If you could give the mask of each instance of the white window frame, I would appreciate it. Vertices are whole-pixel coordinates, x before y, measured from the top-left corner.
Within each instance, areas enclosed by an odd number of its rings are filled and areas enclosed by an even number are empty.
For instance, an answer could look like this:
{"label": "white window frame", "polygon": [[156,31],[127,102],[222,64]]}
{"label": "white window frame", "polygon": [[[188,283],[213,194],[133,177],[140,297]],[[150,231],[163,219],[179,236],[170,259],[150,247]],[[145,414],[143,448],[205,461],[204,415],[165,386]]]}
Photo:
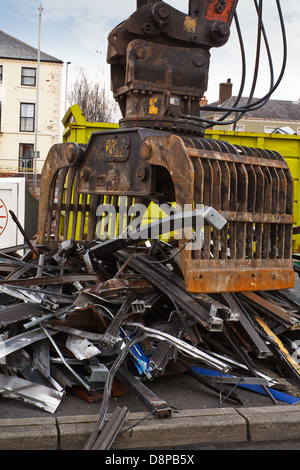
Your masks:
{"label": "white window frame", "polygon": [[[21,70],[21,86],[28,86],[35,87],[36,85],[36,68],[32,67],[22,67]],[[28,75],[27,73],[30,71],[30,72]]]}
{"label": "white window frame", "polygon": [[35,104],[33,103],[20,103],[20,132],[34,132],[35,130]]}

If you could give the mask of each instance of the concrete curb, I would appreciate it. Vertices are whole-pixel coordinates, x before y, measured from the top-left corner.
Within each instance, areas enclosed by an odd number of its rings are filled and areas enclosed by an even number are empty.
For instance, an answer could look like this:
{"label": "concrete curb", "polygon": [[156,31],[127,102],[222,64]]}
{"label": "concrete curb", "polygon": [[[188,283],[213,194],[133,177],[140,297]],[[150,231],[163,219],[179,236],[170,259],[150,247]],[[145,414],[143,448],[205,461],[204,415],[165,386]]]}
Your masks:
{"label": "concrete curb", "polygon": [[[185,410],[174,413],[171,419],[158,419],[150,417],[138,423],[138,421],[145,417],[145,413],[130,413],[123,429],[139,423],[130,430],[119,434],[112,445],[111,450],[173,448],[199,444],[226,443],[240,443],[250,441],[265,441],[292,440],[300,437],[300,407],[292,406],[270,406],[254,408],[220,408],[193,410]],[[0,450],[82,450],[98,419],[98,415],[87,415],[85,416],[73,416],[42,418],[8,419],[0,419]]]}

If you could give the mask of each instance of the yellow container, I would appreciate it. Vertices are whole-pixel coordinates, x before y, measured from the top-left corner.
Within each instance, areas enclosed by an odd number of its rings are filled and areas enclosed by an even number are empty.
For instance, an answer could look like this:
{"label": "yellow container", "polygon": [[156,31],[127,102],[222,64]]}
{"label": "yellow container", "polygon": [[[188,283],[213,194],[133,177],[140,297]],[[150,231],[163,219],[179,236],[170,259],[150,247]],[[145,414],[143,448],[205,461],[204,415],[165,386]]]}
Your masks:
{"label": "yellow container", "polygon": [[95,132],[111,130],[118,129],[119,125],[114,123],[92,122],[87,122],[78,104],[77,104],[70,107],[66,113],[62,120],[63,126],[64,124],[63,141],[64,143],[71,142],[75,142],[79,144],[87,144],[92,133]]}
{"label": "yellow container", "polygon": [[[274,134],[269,134],[248,132],[219,131],[218,130],[206,130],[206,137],[212,139],[226,141],[234,145],[238,145],[247,147],[258,148],[279,152],[284,158],[289,166],[294,182],[294,226],[300,225],[300,184],[299,180],[300,176],[300,135]],[[293,253],[300,253],[300,235],[294,235],[293,240]]]}

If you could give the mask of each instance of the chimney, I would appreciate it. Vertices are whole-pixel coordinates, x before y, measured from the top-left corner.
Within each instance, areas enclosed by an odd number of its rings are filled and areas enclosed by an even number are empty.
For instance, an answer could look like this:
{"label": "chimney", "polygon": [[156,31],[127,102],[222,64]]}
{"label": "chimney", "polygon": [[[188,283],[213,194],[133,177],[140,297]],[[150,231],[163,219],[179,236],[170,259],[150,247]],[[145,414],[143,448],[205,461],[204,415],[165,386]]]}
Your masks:
{"label": "chimney", "polygon": [[231,79],[228,79],[226,83],[220,83],[219,88],[219,104],[221,104],[232,97],[232,86]]}
{"label": "chimney", "polygon": [[206,106],[208,104],[208,100],[207,100],[206,96],[203,96],[200,101],[200,106]]}

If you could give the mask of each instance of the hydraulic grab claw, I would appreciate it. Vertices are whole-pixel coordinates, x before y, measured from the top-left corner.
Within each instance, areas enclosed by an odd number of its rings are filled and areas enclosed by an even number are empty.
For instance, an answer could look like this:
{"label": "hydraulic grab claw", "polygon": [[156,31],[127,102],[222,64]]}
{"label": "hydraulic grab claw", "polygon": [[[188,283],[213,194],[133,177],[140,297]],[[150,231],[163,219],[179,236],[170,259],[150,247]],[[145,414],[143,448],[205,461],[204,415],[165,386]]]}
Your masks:
{"label": "hydraulic grab claw", "polygon": [[[184,232],[178,242],[180,265],[188,292],[227,292],[284,289],[294,286],[294,275],[292,259],[293,196],[293,182],[290,170],[281,155],[275,152],[230,145],[224,142],[203,138],[204,130],[200,123],[182,116],[201,116],[200,101],[206,89],[210,57],[209,48],[222,46],[229,39],[230,25],[238,0],[189,0],[189,14],[184,14],[162,1],[137,0],[137,10],[129,18],[114,29],[109,36],[108,61],[111,66],[112,90],[123,114],[118,131],[93,133],[87,146],[56,148],[50,151],[42,177],[42,185],[50,188],[41,195],[38,238],[40,243],[55,244],[60,236],[89,241],[94,240],[101,213],[98,209],[106,198],[115,208],[125,201],[128,208],[134,201],[148,204],[152,201],[163,203],[175,201],[180,210],[209,206],[216,210],[227,221],[221,230],[207,225],[201,228],[202,245],[195,248]],[[50,230],[53,215],[57,222],[55,235]]]}

